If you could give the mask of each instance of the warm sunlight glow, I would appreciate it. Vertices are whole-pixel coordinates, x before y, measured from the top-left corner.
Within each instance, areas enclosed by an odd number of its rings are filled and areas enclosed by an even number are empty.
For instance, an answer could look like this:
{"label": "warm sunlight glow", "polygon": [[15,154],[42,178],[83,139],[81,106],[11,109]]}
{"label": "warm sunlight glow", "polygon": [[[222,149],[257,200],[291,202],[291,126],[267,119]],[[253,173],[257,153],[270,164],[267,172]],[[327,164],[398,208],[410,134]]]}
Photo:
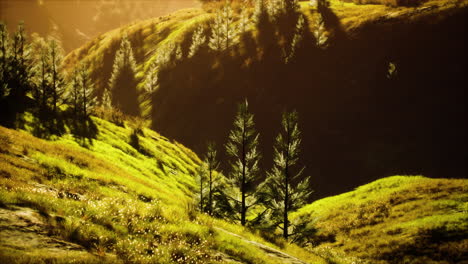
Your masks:
{"label": "warm sunlight glow", "polygon": [[466,101],[468,44],[467,33],[468,0],[50,0],[0,0],[0,264],[50,263],[113,264],[248,264],[373,264],[468,263],[467,164],[468,111]]}

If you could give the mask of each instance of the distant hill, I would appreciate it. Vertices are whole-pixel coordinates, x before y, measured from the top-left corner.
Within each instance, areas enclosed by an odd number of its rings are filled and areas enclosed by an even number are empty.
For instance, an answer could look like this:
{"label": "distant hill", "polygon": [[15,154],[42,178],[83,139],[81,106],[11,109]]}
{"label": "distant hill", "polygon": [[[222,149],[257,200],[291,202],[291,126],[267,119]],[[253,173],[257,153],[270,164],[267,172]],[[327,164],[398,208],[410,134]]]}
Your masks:
{"label": "distant hill", "polygon": [[175,11],[182,8],[196,7],[200,4],[195,0],[108,0],[104,1],[96,0],[78,1],[80,0],[64,1],[46,0],[32,1],[2,0],[0,3],[0,21],[7,23],[10,32],[16,31],[16,26],[20,21],[24,21],[29,32],[31,33],[36,32],[43,36],[50,34],[60,38],[66,51],[70,51],[81,46],[87,41],[105,32],[122,26],[134,21],[138,21],[157,16],[161,16]]}
{"label": "distant hill", "polygon": [[307,221],[319,231],[307,243],[314,252],[321,253],[331,261],[341,255],[345,255],[350,259],[357,257],[354,263],[371,263],[376,264],[399,263],[467,263],[468,259],[466,248],[468,241],[468,217],[466,213],[468,202],[468,195],[467,190],[468,180],[458,179],[431,179],[419,176],[393,176],[360,186],[353,191],[319,200],[299,210],[292,218]]}
{"label": "distant hill", "polygon": [[[262,165],[267,170],[271,165],[271,146],[278,130],[281,112],[286,109],[298,109],[303,136],[303,160],[307,174],[312,176],[316,198],[339,193],[383,176],[399,174],[422,174],[431,177],[466,177],[466,137],[468,133],[466,125],[467,114],[465,105],[466,67],[466,17],[468,13],[467,1],[436,0],[409,7],[394,7],[382,5],[361,5],[347,2],[331,1],[331,5],[320,10],[310,6],[308,1],[300,2],[301,12],[306,18],[308,29],[302,50],[289,64],[285,64],[282,56],[290,44],[287,39],[261,39],[261,33],[269,31],[252,27],[247,38],[229,52],[218,54],[208,51],[191,59],[187,58],[193,32],[201,24],[208,39],[211,35],[210,29],[217,8],[183,10],[161,17],[132,24],[101,35],[68,55],[66,60],[69,69],[81,61],[89,61],[99,97],[109,81],[114,56],[123,35],[127,34],[132,43],[138,67],[139,91],[143,92],[144,78],[151,65],[175,45],[181,45],[182,59],[171,61],[170,66],[160,70],[160,84],[153,101],[153,111],[148,104],[142,104],[143,113],[153,121],[153,126],[164,135],[176,139],[200,154],[204,149],[205,141],[217,141],[222,160],[223,146],[232,123],[237,103],[245,98],[249,99],[261,137],[261,149],[264,154]],[[318,48],[314,43],[318,14],[322,15],[328,39],[325,47]],[[253,9],[234,5],[235,21],[239,18],[239,11],[245,10],[252,15]],[[293,33],[295,21],[284,30]],[[273,22],[270,26],[274,32],[276,26]]]}

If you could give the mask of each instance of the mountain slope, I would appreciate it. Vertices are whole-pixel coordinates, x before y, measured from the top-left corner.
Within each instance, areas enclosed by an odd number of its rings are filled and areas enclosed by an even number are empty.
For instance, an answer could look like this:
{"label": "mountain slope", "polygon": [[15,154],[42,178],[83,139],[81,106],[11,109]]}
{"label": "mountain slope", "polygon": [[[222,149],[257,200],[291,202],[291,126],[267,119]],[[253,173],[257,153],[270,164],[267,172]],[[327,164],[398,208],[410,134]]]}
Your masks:
{"label": "mountain slope", "polygon": [[[90,61],[99,97],[109,80],[114,55],[124,32],[132,42],[138,67],[139,89],[143,90],[145,75],[152,63],[165,58],[177,44],[181,45],[182,59],[169,59],[169,64],[160,66],[158,89],[151,104],[142,101],[143,112],[152,119],[154,128],[164,135],[176,139],[198,153],[204,151],[205,141],[216,141],[221,158],[225,160],[223,147],[235,113],[236,104],[245,98],[249,100],[260,134],[261,150],[265,157],[260,165],[266,170],[271,167],[271,147],[279,127],[281,112],[286,109],[296,109],[300,116],[300,127],[303,132],[303,162],[306,166],[306,174],[313,176],[314,199],[336,194],[383,176],[402,174],[420,174],[432,177],[464,177],[467,173],[465,163],[468,154],[465,148],[468,131],[466,124],[467,111],[464,106],[466,77],[466,38],[467,29],[465,21],[468,1],[439,0],[425,2],[415,7],[392,7],[381,5],[359,5],[334,1],[322,10],[309,6],[308,1],[301,2],[301,12],[305,15],[309,29],[305,35],[303,48],[292,62],[286,65],[283,56],[289,45],[288,39],[260,38],[261,32],[271,33],[274,23],[261,30],[253,26],[245,41],[228,52],[218,53],[207,50],[192,58],[187,57],[193,32],[198,25],[203,25],[206,37],[211,36],[210,25],[215,12],[198,9],[182,10],[170,15],[133,24],[103,35],[66,56],[69,69],[81,61]],[[326,47],[316,47],[314,40],[318,13],[323,16],[328,38]],[[330,185],[328,179],[339,180],[342,184]],[[340,177],[347,174],[357,175],[353,178]],[[192,131],[203,131],[202,138]],[[240,9],[235,7],[235,21]],[[294,25],[285,31],[294,32]],[[253,9],[245,8],[250,15]]]}
{"label": "mountain slope", "polygon": [[[281,263],[282,259],[271,257],[269,253],[217,228],[240,235],[246,239],[278,248],[245,229],[198,213],[193,199],[195,187],[194,172],[200,161],[194,153],[176,142],[168,139],[134,121],[127,121],[121,126],[93,116],[88,126],[94,127],[93,133],[84,138],[73,134],[73,130],[67,124],[61,136],[51,135],[47,141],[33,136],[39,125],[30,114],[26,114],[24,130],[20,131],[0,127],[0,263],[29,263],[33,262],[76,263],[219,263],[231,261],[245,263]],[[305,261],[316,261],[324,263],[320,258],[292,245],[281,249],[291,255],[299,257]]]}
{"label": "mountain slope", "polygon": [[295,220],[310,221],[311,225],[319,231],[306,242],[316,253],[323,252],[333,259],[333,252],[338,255],[344,254],[350,257],[357,257],[365,263],[466,263],[468,259],[466,248],[468,244],[468,218],[467,214],[468,198],[467,188],[468,180],[464,179],[431,179],[419,176],[394,176],[375,181],[357,188],[353,191],[330,197],[324,198],[302,208],[292,216]]}

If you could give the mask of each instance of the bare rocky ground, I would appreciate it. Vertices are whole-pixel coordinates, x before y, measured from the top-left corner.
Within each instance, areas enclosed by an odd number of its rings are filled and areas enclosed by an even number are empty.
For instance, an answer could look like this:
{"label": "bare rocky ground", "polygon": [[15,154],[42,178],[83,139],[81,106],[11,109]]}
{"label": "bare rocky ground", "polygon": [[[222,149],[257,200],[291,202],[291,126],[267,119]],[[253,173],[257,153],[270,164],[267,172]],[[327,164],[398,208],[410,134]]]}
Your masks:
{"label": "bare rocky ground", "polygon": [[69,260],[78,259],[95,259],[96,257],[88,252],[82,246],[62,240],[49,234],[48,227],[43,216],[40,215],[38,211],[27,207],[11,206],[5,208],[0,208],[0,262],[7,260],[13,261],[9,255],[20,255],[23,260],[29,259],[25,261],[17,259],[18,262],[29,262],[34,263],[34,259],[41,257],[47,259],[65,259]]}

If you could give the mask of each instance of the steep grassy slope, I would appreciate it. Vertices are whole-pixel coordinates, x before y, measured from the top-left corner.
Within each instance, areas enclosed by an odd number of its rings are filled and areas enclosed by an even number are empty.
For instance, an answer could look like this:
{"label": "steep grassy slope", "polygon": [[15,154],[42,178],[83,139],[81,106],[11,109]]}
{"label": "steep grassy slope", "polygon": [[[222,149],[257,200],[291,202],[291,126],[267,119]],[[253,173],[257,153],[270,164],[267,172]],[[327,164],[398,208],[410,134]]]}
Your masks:
{"label": "steep grassy slope", "polygon": [[316,246],[313,251],[324,252],[333,260],[333,252],[338,255],[343,254],[360,258],[365,263],[466,263],[468,259],[467,253],[468,239],[468,217],[467,213],[468,199],[468,179],[431,179],[419,176],[394,176],[375,181],[357,188],[353,191],[339,195],[322,199],[302,208],[291,217],[298,219],[309,219],[318,230],[316,236],[309,241],[309,247]]}
{"label": "steep grassy slope", "polygon": [[[163,137],[151,130],[140,127],[134,122],[126,122],[123,127],[96,117],[92,118],[96,133],[93,140],[72,136],[67,126],[62,136],[51,136],[50,140],[39,139],[31,135],[35,125],[31,116],[26,114],[25,130],[19,131],[0,127],[0,234],[0,263],[100,263],[216,263],[228,261],[246,263],[281,263],[278,258],[270,256],[268,252],[249,244],[247,240],[260,242],[274,248],[279,248],[266,242],[258,236],[238,226],[198,214],[193,199],[195,186],[194,173],[200,161],[194,153],[176,142]],[[286,246],[283,250],[306,261],[321,261],[321,259],[295,246]],[[132,134],[138,128],[138,141]],[[243,237],[232,236],[229,232],[237,234]]]}
{"label": "steep grassy slope", "polygon": [[[331,0],[331,5],[321,10],[309,6],[308,1],[301,1],[301,11],[308,20],[309,30],[306,35],[303,49],[292,63],[285,65],[282,55],[290,44],[287,39],[261,39],[260,34],[275,31],[274,25],[259,30],[253,26],[245,41],[229,52],[219,54],[208,50],[192,58],[187,57],[193,30],[199,25],[204,25],[206,37],[210,36],[210,25],[215,13],[198,9],[183,10],[167,16],[130,25],[103,35],[68,55],[67,62],[70,68],[79,61],[90,61],[98,96],[106,86],[110,76],[114,55],[123,34],[127,33],[133,46],[138,66],[139,89],[142,90],[144,77],[149,65],[171,50],[171,44],[181,44],[183,58],[170,60],[170,66],[160,72],[160,84],[153,101],[153,110],[146,104],[142,105],[145,115],[150,115],[154,126],[163,135],[176,139],[198,153],[204,151],[205,141],[217,141],[222,160],[224,151],[222,147],[231,126],[237,103],[245,98],[249,100],[261,138],[260,150],[265,154],[261,166],[268,170],[271,165],[271,146],[278,130],[281,113],[284,109],[296,109],[300,116],[300,125],[303,132],[303,161],[306,166],[306,174],[315,177],[314,184],[316,198],[339,193],[382,176],[401,174],[420,174],[432,177],[462,177],[466,175],[466,137],[468,130],[465,122],[467,115],[464,105],[466,77],[466,28],[465,18],[468,13],[467,1],[439,0],[429,1],[415,7],[392,7],[381,5],[359,5]],[[313,36],[318,12],[322,14],[329,39],[325,48],[316,47]],[[397,67],[392,76],[387,75],[390,65]],[[328,179],[340,180],[340,186],[329,184]],[[295,22],[285,30],[293,33]],[[351,179],[339,176],[348,174],[357,175]],[[202,137],[193,131],[203,131]]]}

